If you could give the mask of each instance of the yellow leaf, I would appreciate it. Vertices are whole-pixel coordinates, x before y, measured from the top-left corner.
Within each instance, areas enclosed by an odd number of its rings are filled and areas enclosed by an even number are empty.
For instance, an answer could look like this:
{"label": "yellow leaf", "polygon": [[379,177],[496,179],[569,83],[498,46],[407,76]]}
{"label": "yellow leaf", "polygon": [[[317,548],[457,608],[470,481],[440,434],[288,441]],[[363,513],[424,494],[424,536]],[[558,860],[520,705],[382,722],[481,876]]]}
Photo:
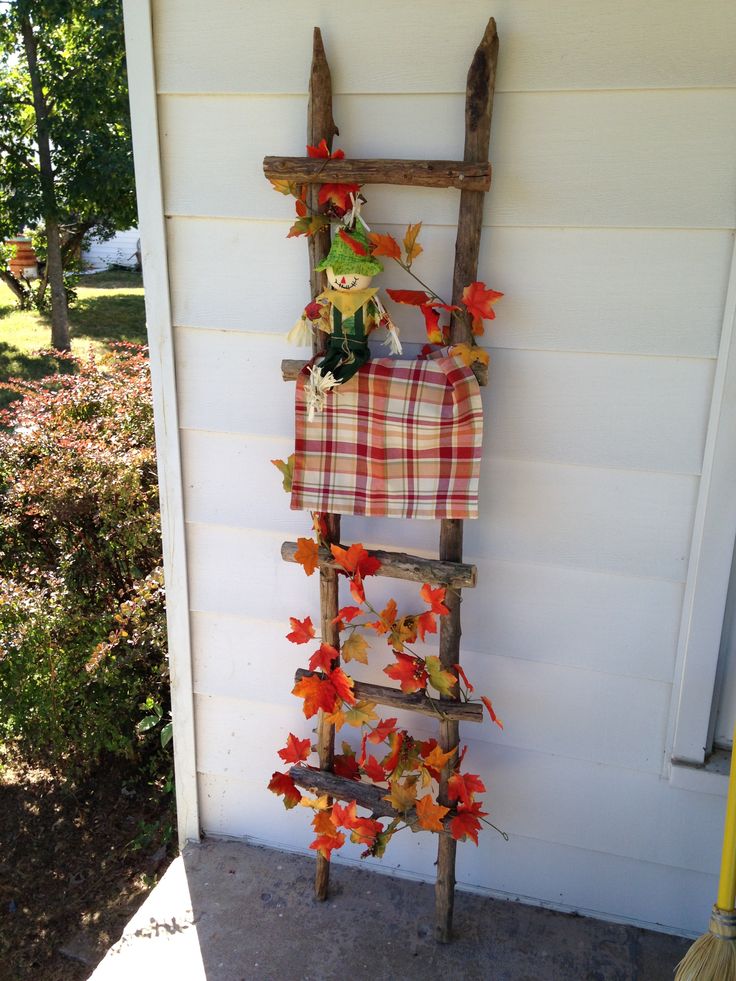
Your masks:
{"label": "yellow leaf", "polygon": [[437,656],[428,656],[425,663],[429,678],[429,684],[442,694],[448,696],[452,694],[453,689],[457,683],[457,679],[454,674],[443,669],[440,660]]}
{"label": "yellow leaf", "polygon": [[316,811],[320,811],[327,810],[330,806],[328,795],[324,794],[318,798],[312,798],[303,796],[300,802],[301,806],[308,807]]}
{"label": "yellow leaf", "polygon": [[439,770],[441,770],[452,757],[456,753],[454,748],[444,754],[438,744],[433,749],[429,755],[423,761],[425,766],[429,766]]}
{"label": "yellow leaf", "polygon": [[423,252],[423,247],[416,242],[417,237],[422,226],[421,222],[413,225],[409,224],[406,231],[403,242],[406,253],[406,262],[409,267],[414,259]]}
{"label": "yellow leaf", "polygon": [[346,715],[339,707],[334,713],[324,714],[324,720],[326,724],[334,726],[336,731],[340,731],[346,721]]}
{"label": "yellow leaf", "polygon": [[281,473],[283,477],[282,485],[285,492],[290,493],[292,489],[293,475],[293,471],[295,459],[295,454],[291,454],[286,461],[280,460],[271,460],[271,462]]}
{"label": "yellow leaf", "polygon": [[470,367],[477,360],[486,366],[489,362],[489,356],[487,351],[475,345],[457,344],[450,348],[449,353],[454,356],[460,357],[466,366]]}
{"label": "yellow leaf", "polygon": [[390,793],[382,799],[387,801],[400,813],[404,813],[412,808],[416,801],[417,792],[416,787],[416,778],[410,778],[403,784],[396,781],[390,782]]}
{"label": "yellow leaf", "polygon": [[360,701],[345,712],[343,717],[345,722],[349,725],[358,728],[371,721],[375,721],[378,717],[374,711],[375,703],[368,701]]}
{"label": "yellow leaf", "polygon": [[364,664],[368,664],[368,653],[370,646],[363,636],[353,630],[352,635],[341,645],[341,654],[345,662],[356,661]]}

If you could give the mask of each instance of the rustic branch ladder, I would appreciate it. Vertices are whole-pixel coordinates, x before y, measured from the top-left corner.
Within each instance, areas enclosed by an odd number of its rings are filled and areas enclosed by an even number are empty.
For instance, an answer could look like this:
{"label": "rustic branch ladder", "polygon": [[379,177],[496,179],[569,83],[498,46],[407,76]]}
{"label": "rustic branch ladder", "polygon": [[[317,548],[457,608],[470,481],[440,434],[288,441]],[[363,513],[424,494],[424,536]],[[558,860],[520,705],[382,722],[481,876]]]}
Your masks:
{"label": "rustic branch ladder", "polygon": [[[490,185],[489,147],[498,44],[495,20],[491,18],[469,68],[466,91],[464,160],[330,160],[289,157],[265,157],[265,176],[309,185],[308,205],[316,213],[318,186],[326,182],[377,183],[461,189],[453,281],[452,304],[459,304],[464,287],[476,280],[484,196]],[[459,662],[461,629],[460,617],[461,589],[476,586],[476,567],[463,563],[463,520],[442,520],[438,561],[396,552],[373,551],[382,563],[378,575],[424,583],[429,582],[448,586],[446,601],[450,613],[440,619],[440,661],[446,670]],[[320,712],[318,734],[319,773],[299,765],[289,771],[296,783],[305,788],[318,790],[338,799],[355,800],[378,816],[397,816],[380,789],[332,774],[335,731]],[[331,76],[319,28],[315,28],[309,90],[307,135],[310,146],[325,139],[329,148],[338,130],[333,119]],[[436,940],[447,943],[451,939],[455,880],[456,841],[448,834],[439,834],[436,888]],[[338,609],[338,573],[330,552],[320,550],[321,634],[323,641],[339,649],[339,633],[334,622]],[[482,722],[482,706],[460,702],[457,692],[443,700],[439,742],[444,752],[459,746],[459,721]],[[436,716],[436,711],[424,693],[405,694],[391,687],[355,682],[355,696],[380,704]],[[308,239],[312,298],[326,287],[325,274],[315,270],[331,248],[328,226]],[[318,900],[327,899],[330,863],[318,854],[315,890]],[[453,315],[451,330],[451,343],[473,343],[468,326]],[[340,514],[328,514],[328,542],[340,542]],[[447,787],[452,763],[442,770],[438,802],[449,807]],[[283,379],[294,380],[305,362],[283,361]],[[284,561],[295,561],[296,543],[287,542],[281,547]],[[321,354],[326,335],[317,331],[313,353]],[[480,385],[486,384],[485,367],[474,363]],[[297,680],[309,672],[298,671]]]}

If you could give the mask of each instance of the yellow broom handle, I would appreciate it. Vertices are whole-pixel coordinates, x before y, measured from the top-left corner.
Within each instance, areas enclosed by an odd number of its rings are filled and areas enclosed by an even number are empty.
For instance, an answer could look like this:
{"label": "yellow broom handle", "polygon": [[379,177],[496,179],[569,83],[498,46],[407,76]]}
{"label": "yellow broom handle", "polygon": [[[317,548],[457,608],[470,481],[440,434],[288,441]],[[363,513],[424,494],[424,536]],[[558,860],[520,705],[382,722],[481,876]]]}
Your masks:
{"label": "yellow broom handle", "polygon": [[717,906],[722,910],[733,911],[736,905],[736,766],[732,755],[736,752],[736,725],[735,727],[726,808],[723,845],[717,902]]}

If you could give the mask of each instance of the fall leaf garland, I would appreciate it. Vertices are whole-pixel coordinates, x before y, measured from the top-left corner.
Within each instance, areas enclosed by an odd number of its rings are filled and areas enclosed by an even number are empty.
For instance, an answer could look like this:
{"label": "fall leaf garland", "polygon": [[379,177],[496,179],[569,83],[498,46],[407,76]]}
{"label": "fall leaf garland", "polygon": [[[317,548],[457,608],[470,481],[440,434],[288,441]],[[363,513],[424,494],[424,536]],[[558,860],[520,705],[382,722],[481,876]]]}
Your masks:
{"label": "fall leaf garland", "polygon": [[[478,834],[488,814],[476,796],[487,789],[478,775],[461,771],[463,753],[443,752],[436,739],[418,740],[399,727],[397,719],[378,717],[375,703],[355,698],[353,679],[342,669],[338,660],[368,664],[369,636],[385,639],[394,660],[382,670],[407,693],[423,692],[436,706],[439,719],[443,714],[438,695],[457,695],[468,702],[474,689],[462,668],[444,669],[437,655],[421,656],[410,648],[413,643],[437,632],[438,618],[447,615],[446,588],[425,583],[419,592],[426,609],[400,616],[396,600],[390,599],[379,613],[365,596],[365,581],[380,570],[380,561],[357,542],[346,549],[333,544],[329,547],[340,572],[348,579],[353,603],[339,609],[334,621],[341,635],[341,650],[318,640],[311,617],[291,617],[287,639],[296,645],[318,643],[308,659],[309,674],[303,674],[293,687],[293,694],[302,699],[305,718],[311,719],[321,710],[338,733],[346,726],[360,730],[360,746],[357,751],[346,740],[333,758],[335,775],[378,786],[398,815],[392,820],[361,816],[356,811],[357,801],[329,804],[328,796],[312,797],[301,792],[288,772],[275,771],[268,786],[289,809],[301,804],[314,810],[312,826],[316,836],[310,847],[327,859],[349,839],[365,847],[362,856],[381,857],[394,833],[408,826],[450,835],[456,840],[478,842]],[[295,559],[309,575],[319,563],[319,548],[326,545],[322,515],[313,515],[316,539],[300,539]],[[310,741],[289,733],[286,745],[277,753],[286,765],[307,764],[313,749]],[[449,763],[452,769],[448,784],[449,808],[437,800],[440,772]],[[489,699],[481,697],[493,723],[503,728]],[[282,473],[288,462],[274,461]]]}

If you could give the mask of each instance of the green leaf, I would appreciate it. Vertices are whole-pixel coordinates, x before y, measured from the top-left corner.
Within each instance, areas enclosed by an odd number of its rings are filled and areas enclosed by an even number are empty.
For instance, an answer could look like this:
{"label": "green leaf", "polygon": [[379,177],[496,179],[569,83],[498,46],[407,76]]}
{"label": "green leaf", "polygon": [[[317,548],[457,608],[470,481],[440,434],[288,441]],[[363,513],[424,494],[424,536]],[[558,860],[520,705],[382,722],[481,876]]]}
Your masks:
{"label": "green leaf", "polygon": [[149,730],[155,727],[160,722],[160,716],[147,716],[138,723],[136,727],[137,731],[141,733]]}
{"label": "green leaf", "polygon": [[166,747],[171,740],[173,736],[173,726],[171,721],[162,728],[160,736],[161,740],[161,746]]}
{"label": "green leaf", "polygon": [[291,454],[286,461],[280,460],[271,460],[272,464],[280,471],[283,477],[282,487],[287,493],[291,493],[293,480],[293,472],[295,460],[295,454]]}
{"label": "green leaf", "polygon": [[431,656],[427,658],[425,663],[429,678],[429,684],[443,695],[451,695],[457,680],[453,674],[443,669],[439,658],[435,656]]}

